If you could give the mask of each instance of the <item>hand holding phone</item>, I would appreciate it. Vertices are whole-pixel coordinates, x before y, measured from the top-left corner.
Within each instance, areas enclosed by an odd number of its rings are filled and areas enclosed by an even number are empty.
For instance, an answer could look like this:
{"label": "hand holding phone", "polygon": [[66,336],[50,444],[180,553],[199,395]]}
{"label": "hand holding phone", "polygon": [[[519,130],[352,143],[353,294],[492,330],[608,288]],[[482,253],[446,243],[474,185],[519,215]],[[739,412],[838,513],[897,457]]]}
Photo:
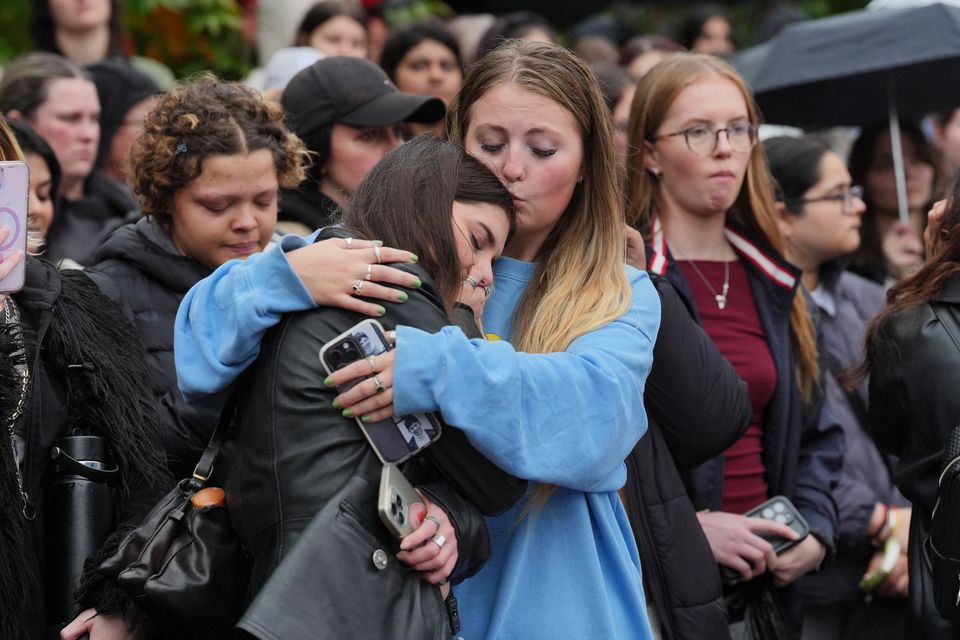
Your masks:
{"label": "hand holding phone", "polygon": [[[746,569],[738,570],[726,564],[722,565],[720,569],[721,577],[725,585],[730,586],[746,578],[743,572],[748,571],[751,578],[763,573],[775,565],[776,557],[801,542],[809,533],[809,526],[803,517],[785,496],[776,496],[747,511],[743,516],[719,513],[708,513],[700,519],[716,558],[719,549],[723,553],[722,544],[725,537],[730,547],[729,539],[737,536],[723,535],[721,526],[711,526],[703,521],[710,516],[718,517],[729,516],[744,522],[744,516],[757,524],[750,525],[751,533],[772,545],[773,556],[765,558],[754,549],[749,549],[755,558],[751,563],[740,553],[726,551],[727,562],[745,565]],[[762,526],[755,520],[761,520],[767,523]],[[786,537],[791,530],[794,537]],[[712,529],[720,529],[715,533]]]}
{"label": "hand holding phone", "polygon": [[[422,450],[440,437],[441,429],[439,421],[433,414],[420,414],[395,416],[375,422],[366,423],[358,415],[354,416],[358,425],[379,459],[385,464],[399,464]],[[332,373],[356,361],[384,354],[391,348],[382,326],[376,320],[368,319],[360,322],[324,345],[318,354],[326,371]],[[338,387],[342,393],[363,380],[357,379]]]}
{"label": "hand holding phone", "polygon": [[806,521],[790,500],[783,496],[774,496],[774,497],[748,511],[745,515],[749,517],[760,518],[785,525],[794,531],[797,537],[792,539],[773,534],[758,533],[758,535],[772,544],[774,548],[774,552],[778,555],[799,543],[810,533],[810,527]]}
{"label": "hand holding phone", "polygon": [[29,166],[23,162],[0,162],[0,294],[17,292],[23,287],[25,278],[24,258],[27,248],[29,181]]}

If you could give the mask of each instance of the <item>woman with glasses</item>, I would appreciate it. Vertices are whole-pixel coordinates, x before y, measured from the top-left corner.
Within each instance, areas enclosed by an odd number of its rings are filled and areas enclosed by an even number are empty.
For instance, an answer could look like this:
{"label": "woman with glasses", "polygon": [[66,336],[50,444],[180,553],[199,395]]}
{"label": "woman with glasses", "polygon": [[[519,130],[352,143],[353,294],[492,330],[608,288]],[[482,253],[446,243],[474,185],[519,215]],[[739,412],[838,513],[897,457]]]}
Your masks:
{"label": "woman with glasses", "polygon": [[[820,420],[836,422],[843,429],[845,450],[841,479],[835,492],[840,518],[837,561],[817,575],[806,577],[800,583],[805,605],[804,637],[828,640],[879,636],[900,637],[906,620],[907,540],[911,511],[909,503],[893,485],[890,462],[881,455],[867,432],[867,381],[846,393],[837,382],[839,371],[857,365],[867,324],[883,307],[886,299],[881,285],[844,270],[848,258],[859,247],[861,220],[866,208],[860,187],[854,185],[844,163],[824,142],[811,138],[776,137],[765,141],[764,148],[779,190],[777,206],[788,259],[803,270],[802,282],[814,302],[818,329],[818,347],[824,372],[824,403]],[[879,570],[886,546],[899,547],[896,565],[889,573]]]}
{"label": "woman with glasses", "polygon": [[[778,225],[771,178],[761,148],[756,147],[757,112],[743,80],[728,64],[710,55],[678,55],[658,64],[640,80],[630,116],[627,221],[645,226],[653,243],[647,255],[650,271],[670,280],[714,342],[748,385],[754,415],[744,435],[721,454],[684,474],[688,490],[715,558],[731,578],[760,586],[767,580],[782,588],[818,568],[832,547],[838,518],[831,491],[837,480],[842,452],[839,431],[808,419],[819,385],[815,332],[803,296],[797,294],[801,273],[783,258],[784,241]],[[759,533],[768,531],[759,520],[741,514],[776,495],[788,496],[808,522],[813,533],[779,556]],[[797,536],[786,530],[771,533],[792,539]]]}

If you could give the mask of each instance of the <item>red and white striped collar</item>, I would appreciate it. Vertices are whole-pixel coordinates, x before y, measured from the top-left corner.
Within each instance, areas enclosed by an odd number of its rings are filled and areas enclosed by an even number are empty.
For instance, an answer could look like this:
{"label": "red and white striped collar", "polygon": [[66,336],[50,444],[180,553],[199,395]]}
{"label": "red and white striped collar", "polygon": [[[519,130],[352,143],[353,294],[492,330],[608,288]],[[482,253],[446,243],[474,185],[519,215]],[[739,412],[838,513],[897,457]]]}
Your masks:
{"label": "red and white striped collar", "polygon": [[[741,256],[749,261],[778,285],[791,291],[796,285],[797,279],[795,274],[782,266],[779,258],[769,256],[754,243],[748,239],[741,233],[728,225],[724,229],[724,233],[728,241]],[[653,240],[652,244],[653,254],[649,264],[649,271],[661,276],[665,274],[669,263],[667,246],[659,218],[655,218],[653,222]]]}

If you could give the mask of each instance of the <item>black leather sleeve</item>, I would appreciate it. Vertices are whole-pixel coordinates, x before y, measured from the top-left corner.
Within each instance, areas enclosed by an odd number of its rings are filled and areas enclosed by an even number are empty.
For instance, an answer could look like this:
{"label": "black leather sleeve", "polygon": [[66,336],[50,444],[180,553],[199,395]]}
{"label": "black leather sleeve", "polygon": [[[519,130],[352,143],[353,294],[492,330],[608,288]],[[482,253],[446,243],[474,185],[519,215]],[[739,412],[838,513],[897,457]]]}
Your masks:
{"label": "black leather sleeve", "polygon": [[667,445],[679,468],[693,468],[723,451],[742,435],[749,423],[752,413],[747,384],[738,377],[733,367],[721,354],[713,342],[691,316],[671,284],[665,278],[651,276],[661,299],[661,325],[654,348],[653,365],[646,384],[645,395],[648,412],[657,422]]}
{"label": "black leather sleeve", "polygon": [[[444,423],[441,437],[421,454],[432,465],[464,496],[486,515],[496,515],[508,509],[524,496],[527,483],[503,471],[489,460],[472,445],[462,431]],[[411,326],[430,332],[435,332],[452,323],[425,278],[424,289],[419,295],[411,295],[406,303],[384,303],[388,313],[383,318],[384,327],[392,328],[399,325]],[[458,306],[454,309],[453,320],[471,337],[479,337],[479,330],[473,321],[473,314],[469,307]],[[392,265],[413,272],[423,279],[424,275],[413,267],[402,265]]]}

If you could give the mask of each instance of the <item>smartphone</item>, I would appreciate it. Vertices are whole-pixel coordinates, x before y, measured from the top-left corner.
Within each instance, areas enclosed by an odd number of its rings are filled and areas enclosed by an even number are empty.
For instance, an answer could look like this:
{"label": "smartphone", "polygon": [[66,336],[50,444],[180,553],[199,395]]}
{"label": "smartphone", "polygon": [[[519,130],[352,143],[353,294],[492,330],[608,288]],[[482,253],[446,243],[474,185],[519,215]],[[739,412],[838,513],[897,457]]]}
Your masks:
{"label": "smartphone", "polygon": [[786,525],[799,535],[793,540],[770,534],[762,533],[756,535],[772,543],[774,552],[778,555],[791,548],[803,540],[810,532],[810,526],[789,499],[784,496],[775,496],[748,511],[744,515],[751,517],[762,518]]}
{"label": "smartphone", "polygon": [[[438,439],[441,433],[440,421],[434,415],[424,413],[394,417],[374,423],[364,423],[359,416],[354,418],[381,462],[385,464],[398,464],[418,453]],[[320,350],[319,357],[327,373],[332,373],[357,360],[386,353],[391,348],[382,325],[376,320],[366,319],[325,344]],[[363,380],[357,379],[342,385],[339,389],[342,393]]]}
{"label": "smartphone", "polygon": [[[0,242],[0,258],[5,258],[19,250],[26,256],[27,245],[29,182],[29,168],[25,162],[13,161],[0,162],[0,226],[6,226],[11,230],[6,240]],[[25,257],[24,257],[5,278],[0,279],[0,293],[15,293],[23,287],[25,278]]]}
{"label": "smartphone", "polygon": [[[761,518],[787,525],[798,534],[798,538],[794,540],[766,533],[755,534],[772,544],[774,552],[778,555],[799,543],[810,533],[810,526],[789,499],[784,496],[776,496],[750,509],[744,515],[751,517]],[[729,567],[721,566],[720,570],[722,581],[727,587],[737,584],[741,579],[740,573]]]}
{"label": "smartphone", "polygon": [[381,519],[389,531],[399,539],[406,537],[416,529],[426,512],[426,508],[422,500],[415,490],[396,465],[385,464],[382,469],[379,489],[378,504],[378,511]]}

